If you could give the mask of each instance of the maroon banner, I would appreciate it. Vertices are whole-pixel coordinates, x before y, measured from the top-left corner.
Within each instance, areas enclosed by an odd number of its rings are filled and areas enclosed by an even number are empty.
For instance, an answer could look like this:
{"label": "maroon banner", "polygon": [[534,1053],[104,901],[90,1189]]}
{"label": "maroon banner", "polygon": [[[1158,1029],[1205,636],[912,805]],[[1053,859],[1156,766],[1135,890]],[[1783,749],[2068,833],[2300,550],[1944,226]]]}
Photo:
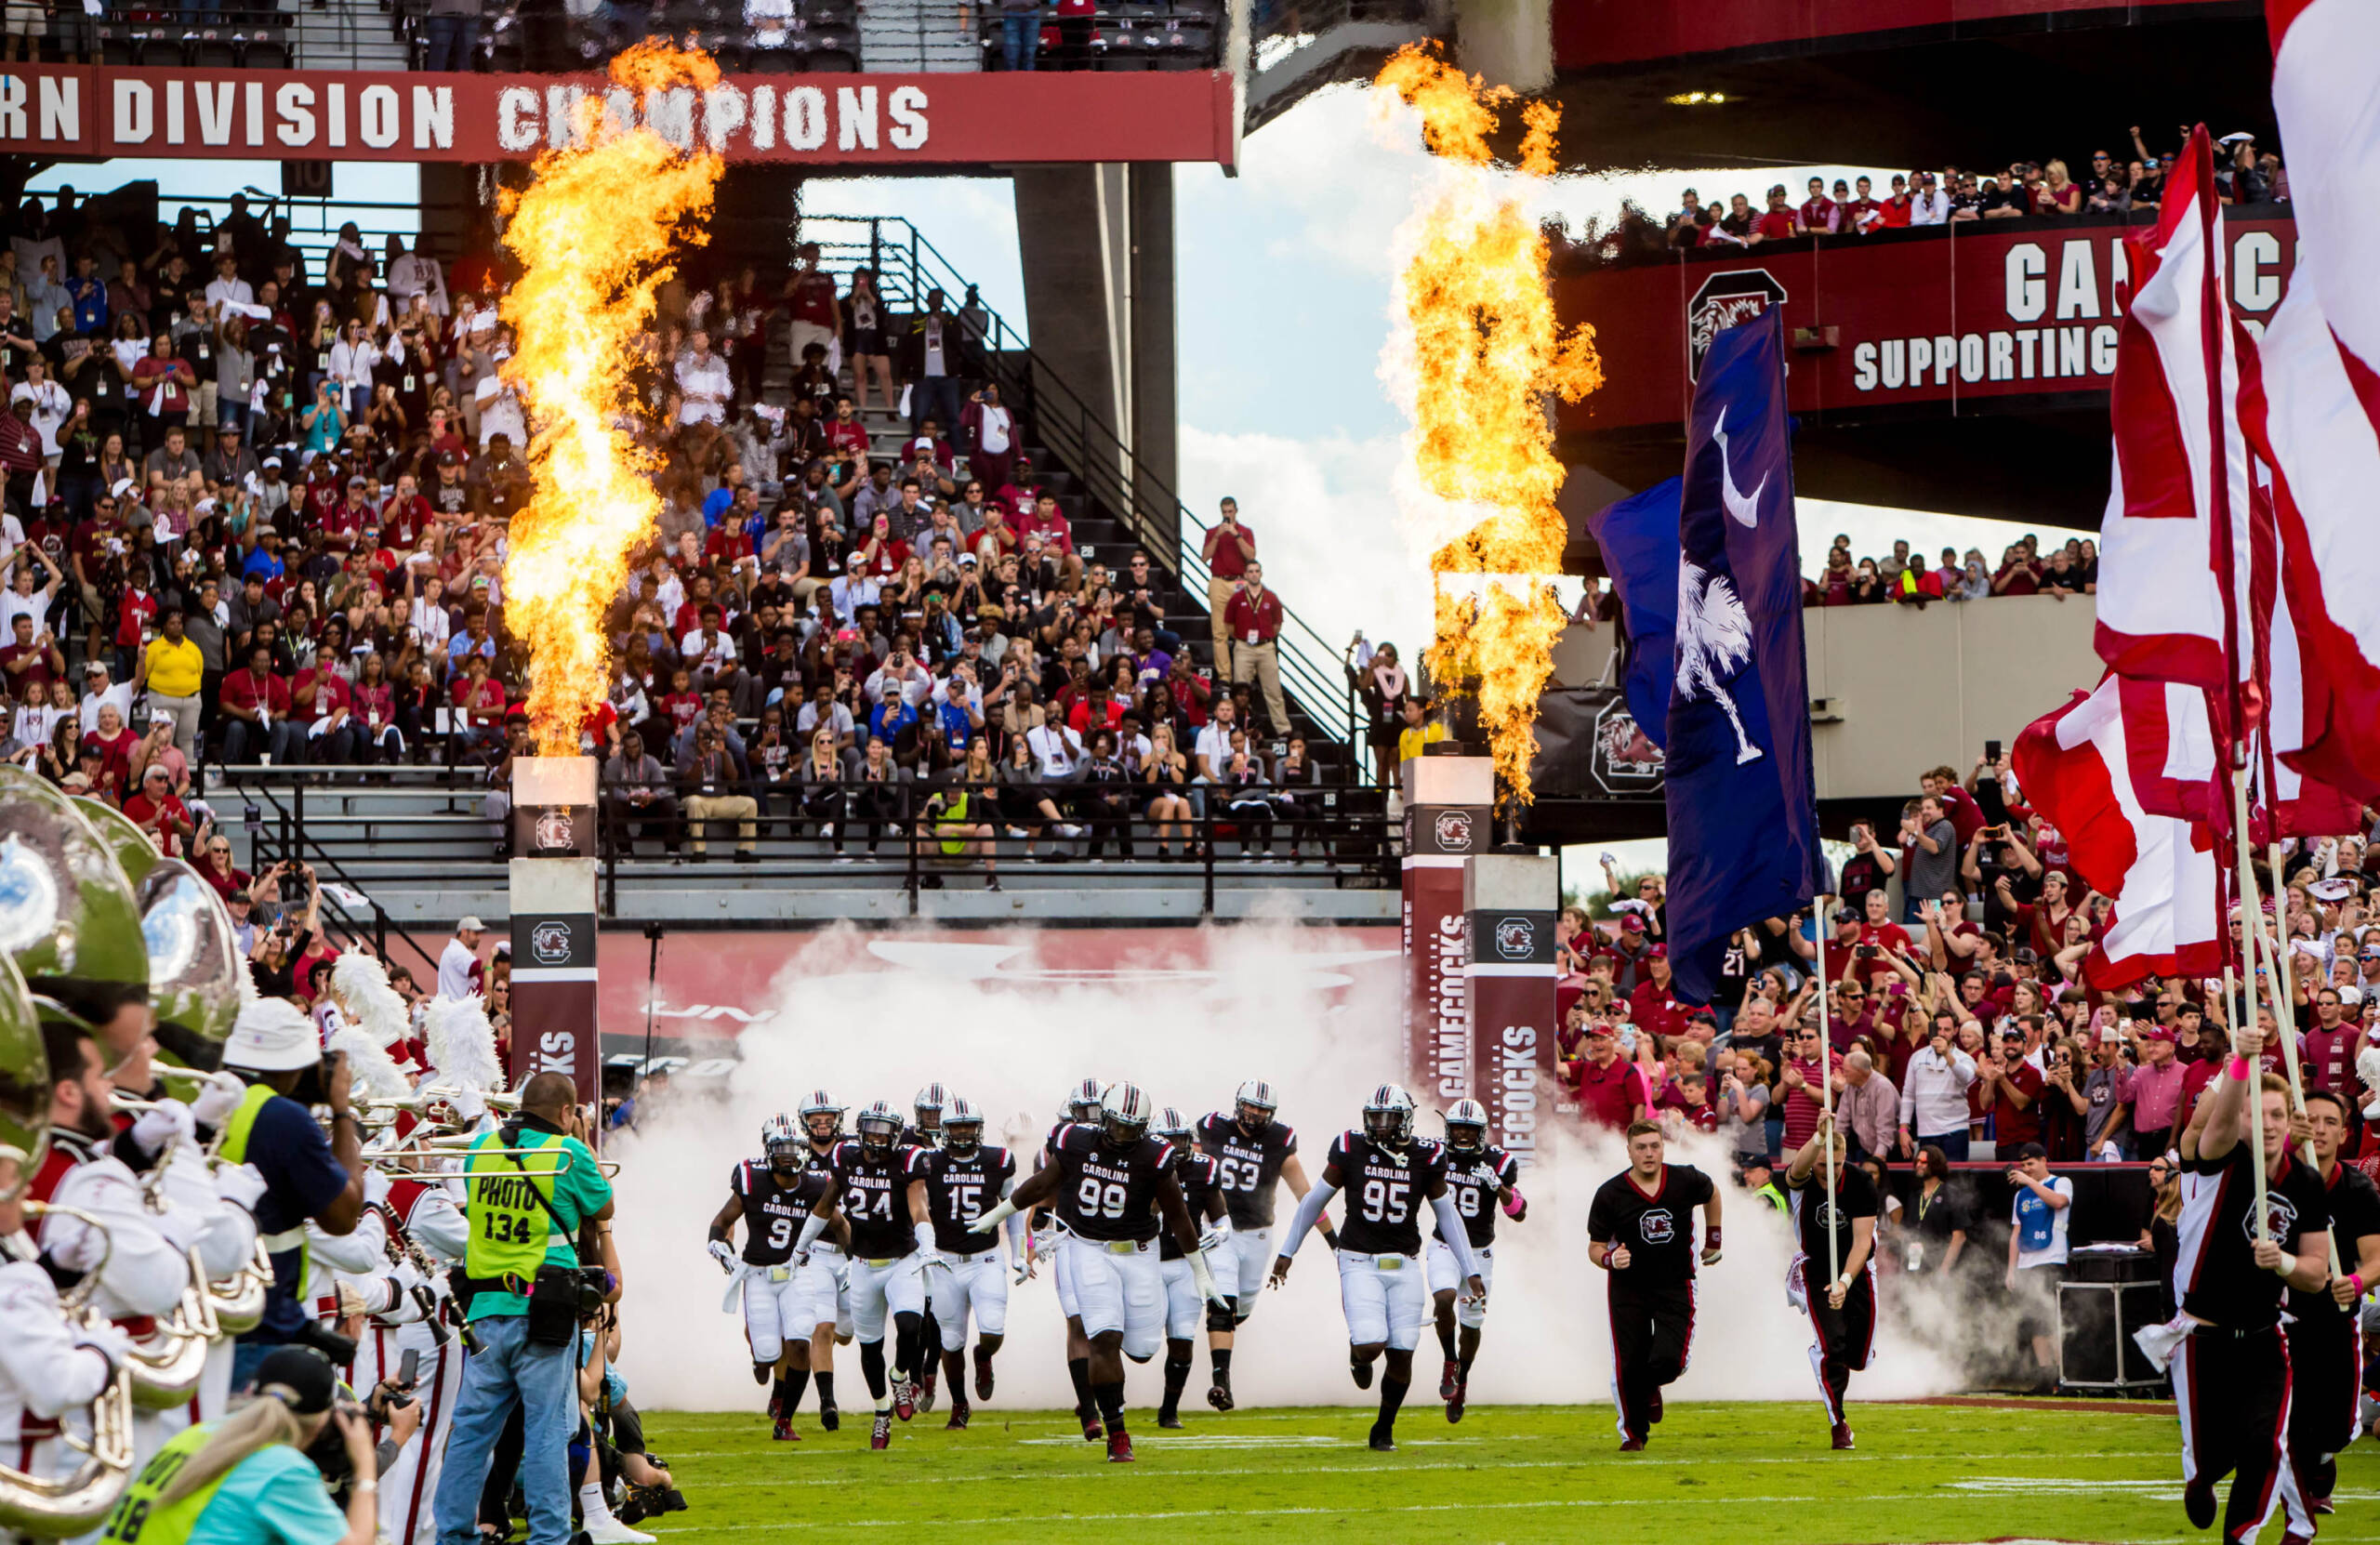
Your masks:
{"label": "maroon banner", "polygon": [[[1704,54],[1748,52],[1788,46],[1796,53],[1869,33],[1901,33],[1907,41],[1922,41],[1928,31],[1947,34],[1962,24],[2119,9],[2107,0],[1796,0],[1792,4],[1646,5],[1642,0],[1554,0],[1553,29],[1557,68],[1574,70]],[[2131,0],[2120,9],[2130,12],[2208,8],[2205,0]]]}
{"label": "maroon banner", "polygon": [[0,153],[54,156],[120,156],[486,163],[524,160],[571,142],[577,104],[593,95],[616,125],[648,125],[681,148],[707,148],[734,162],[905,165],[1064,162],[1233,162],[1232,86],[1223,72],[957,73],[734,77],[707,91],[687,87],[636,93],[590,77],[372,72],[127,69],[32,65],[0,76]]}
{"label": "maroon banner", "polygon": [[[1580,271],[1556,278],[1555,299],[1562,321],[1593,324],[1606,383],[1580,403],[1560,408],[1559,429],[1574,434],[1683,422],[1701,354],[1715,332],[1781,306],[1789,346],[1788,404],[1795,415],[1848,416],[1871,409],[1943,403],[1952,416],[1974,405],[2004,412],[2020,399],[2107,390],[2114,367],[2127,271],[2123,224],[2109,221],[2047,225],[1974,221],[1923,232],[1803,239],[1637,266]],[[2288,218],[2243,218],[2226,219],[2234,312],[2256,332],[2285,293],[2296,255],[2295,223]]]}

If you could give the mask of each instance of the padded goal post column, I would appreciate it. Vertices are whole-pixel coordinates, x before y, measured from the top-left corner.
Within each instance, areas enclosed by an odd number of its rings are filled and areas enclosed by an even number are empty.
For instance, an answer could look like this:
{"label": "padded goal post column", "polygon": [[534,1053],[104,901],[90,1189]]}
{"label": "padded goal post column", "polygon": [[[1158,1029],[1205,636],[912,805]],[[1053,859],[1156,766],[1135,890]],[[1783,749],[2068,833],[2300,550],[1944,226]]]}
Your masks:
{"label": "padded goal post column", "polygon": [[1552,1108],[1556,1045],[1556,958],[1560,879],[1557,857],[1488,852],[1467,859],[1461,873],[1469,949],[1465,968],[1471,1056],[1469,1094],[1486,1106],[1489,1116],[1488,1140],[1504,1147],[1525,1167],[1537,1160],[1543,1114]]}
{"label": "padded goal post column", "polygon": [[597,963],[597,763],[591,757],[515,759],[510,815],[514,855],[508,865],[512,956],[513,1071],[516,1081],[536,1073],[560,1072],[572,1076],[580,1103],[600,1103],[602,1095]]}
{"label": "padded goal post column", "polygon": [[1470,1093],[1473,1060],[1465,971],[1471,945],[1464,918],[1463,865],[1489,845],[1494,789],[1492,760],[1484,757],[1430,755],[1403,762],[1404,848],[1402,862],[1402,947],[1408,977],[1403,1025],[1403,1064],[1418,1093],[1444,1104]]}

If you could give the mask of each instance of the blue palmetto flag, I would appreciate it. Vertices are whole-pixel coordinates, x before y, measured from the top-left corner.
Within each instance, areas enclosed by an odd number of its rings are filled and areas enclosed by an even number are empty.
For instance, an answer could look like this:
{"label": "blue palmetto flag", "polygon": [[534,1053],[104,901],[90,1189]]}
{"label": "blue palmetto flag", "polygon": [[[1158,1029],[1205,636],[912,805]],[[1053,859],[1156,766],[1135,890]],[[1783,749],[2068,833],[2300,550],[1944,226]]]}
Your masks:
{"label": "blue palmetto flag", "polygon": [[1809,734],[1801,577],[1785,405],[1780,312],[1774,310],[1715,337],[1696,385],[1679,515],[1680,549],[1673,649],[1674,670],[1667,713],[1668,921],[1670,953],[1683,998],[1707,1002],[1735,931],[1808,904],[1822,883]]}
{"label": "blue palmetto flag", "polygon": [[1681,481],[1673,477],[1601,510],[1588,522],[1622,608],[1629,640],[1628,667],[1622,683],[1625,698],[1639,728],[1655,746],[1666,746],[1669,705],[1674,674],[1673,632],[1679,591],[1678,577]]}

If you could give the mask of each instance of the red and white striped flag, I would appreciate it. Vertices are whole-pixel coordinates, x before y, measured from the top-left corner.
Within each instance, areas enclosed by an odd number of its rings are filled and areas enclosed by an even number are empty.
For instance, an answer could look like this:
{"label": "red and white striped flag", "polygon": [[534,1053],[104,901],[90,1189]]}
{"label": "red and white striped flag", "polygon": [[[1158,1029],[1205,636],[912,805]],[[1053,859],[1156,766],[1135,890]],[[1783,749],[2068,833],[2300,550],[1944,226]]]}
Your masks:
{"label": "red and white striped flag", "polygon": [[2250,455],[2233,406],[2240,384],[2242,335],[2231,324],[2210,139],[2202,125],[2173,169],[2154,231],[2127,240],[2128,259],[2135,279],[2122,332],[2110,401],[2114,452],[2110,495],[2102,525],[2096,644],[2108,667],[2125,677],[2229,691],[2239,652],[2232,585],[2245,560],[2243,515],[2251,499]]}
{"label": "red and white striped flag", "polygon": [[2143,805],[2127,732],[2130,706],[2145,708],[2158,694],[2109,674],[2096,690],[2026,728],[2014,749],[2015,769],[2028,801],[2068,837],[2069,865],[2089,887],[2115,899],[2109,926],[2083,966],[2088,981],[2103,989],[2122,986],[2151,974],[2202,974],[2221,969],[2218,868],[2213,839],[2203,825],[2181,817],[2150,813]]}
{"label": "red and white striped flag", "polygon": [[2240,405],[2242,422],[2270,470],[2280,550],[2280,588],[2297,659],[2297,680],[2285,679],[2278,627],[2271,695],[2276,718],[2297,715],[2297,725],[2276,724],[2274,747],[2284,766],[2321,780],[2346,798],[2380,798],[2380,297],[2361,269],[2380,255],[2380,208],[2368,191],[2380,167],[2380,8],[2366,0],[2267,0],[2275,65],[2273,96],[2288,161],[2300,249],[2288,294],[2268,324]]}

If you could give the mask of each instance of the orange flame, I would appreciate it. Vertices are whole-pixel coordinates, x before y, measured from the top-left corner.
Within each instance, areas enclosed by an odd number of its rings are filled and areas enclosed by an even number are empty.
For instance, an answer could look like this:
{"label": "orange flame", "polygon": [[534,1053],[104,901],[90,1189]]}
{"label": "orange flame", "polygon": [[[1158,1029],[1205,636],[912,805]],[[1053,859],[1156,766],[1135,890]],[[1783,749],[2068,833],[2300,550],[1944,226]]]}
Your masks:
{"label": "orange flame", "polygon": [[[1410,252],[1396,290],[1403,327],[1389,348],[1389,373],[1404,388],[1411,427],[1406,441],[1413,470],[1429,495],[1456,505],[1465,527],[1453,540],[1434,539],[1429,561],[1438,578],[1435,641],[1423,657],[1435,683],[1475,693],[1504,788],[1526,804],[1538,697],[1552,675],[1552,649],[1566,619],[1547,580],[1559,573],[1567,527],[1554,502],[1564,479],[1546,405],[1549,394],[1575,403],[1602,384],[1603,375],[1590,326],[1560,329],[1546,284],[1547,248],[1542,233],[1516,199],[1500,194],[1488,139],[1513,92],[1486,86],[1411,45],[1393,57],[1375,82],[1421,112],[1426,148],[1455,165],[1456,173],[1399,233]],[[1519,170],[1530,178],[1553,176],[1558,109],[1534,101],[1524,106]],[[1446,582],[1450,574],[1480,574],[1476,596]]]}
{"label": "orange flame", "polygon": [[[611,651],[603,614],[624,587],[631,556],[654,532],[660,501],[648,478],[655,460],[633,441],[632,343],[654,314],[656,291],[675,271],[669,257],[679,241],[701,242],[723,164],[716,154],[683,152],[648,126],[624,128],[605,117],[603,98],[592,93],[578,106],[578,146],[543,154],[528,191],[506,197],[506,243],[524,270],[502,302],[500,316],[515,329],[516,352],[501,368],[536,423],[527,451],[534,496],[510,522],[504,584],[506,618],[530,650],[528,714],[541,755],[577,755],[581,726],[607,694]],[[641,43],[612,60],[611,80],[636,92],[717,84],[720,71],[707,55]]]}

